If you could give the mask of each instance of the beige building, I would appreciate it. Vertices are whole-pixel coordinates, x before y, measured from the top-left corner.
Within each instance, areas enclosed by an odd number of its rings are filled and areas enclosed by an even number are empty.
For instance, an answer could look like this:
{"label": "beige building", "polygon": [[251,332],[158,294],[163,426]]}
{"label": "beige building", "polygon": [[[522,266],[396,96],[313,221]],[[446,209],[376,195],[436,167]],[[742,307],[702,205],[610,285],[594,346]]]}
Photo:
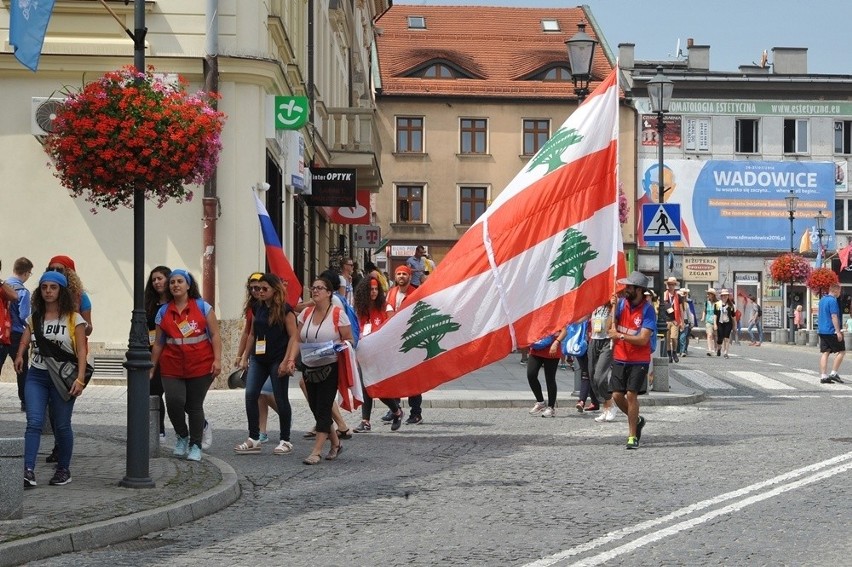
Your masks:
{"label": "beige building", "polygon": [[[159,264],[186,268],[200,277],[204,272],[204,286],[226,329],[226,357],[230,356],[240,321],[247,274],[265,268],[265,256],[252,191],[270,185],[260,193],[281,235],[285,250],[304,282],[327,266],[333,253],[351,253],[350,227],[329,222],[327,213],[306,205],[292,179],[309,165],[356,168],[361,188],[376,192],[381,183],[370,74],[374,19],[389,6],[389,0],[271,0],[264,2],[209,0],[205,3],[176,0],[146,1],[146,64],[163,73],[181,73],[190,83],[190,90],[202,89],[212,61],[218,66],[219,109],[228,114],[215,187],[197,187],[191,203],[146,208],[145,271]],[[132,210],[90,212],[91,204],[71,198],[54,176],[39,140],[44,133],[34,121],[35,108],[47,97],[57,97],[104,72],[133,64],[133,42],[99,3],[57,0],[47,33],[38,72],[32,73],[17,62],[8,41],[9,3],[0,4],[0,80],[3,111],[0,115],[0,190],[4,204],[0,209],[5,277],[16,257],[27,256],[37,265],[31,289],[49,258],[57,253],[72,256],[93,302],[93,352],[126,350],[134,284],[133,269]],[[274,131],[269,95],[310,95],[313,107],[309,123],[295,134]],[[126,28],[134,29],[134,3],[108,2]]]}
{"label": "beige building", "polygon": [[[571,77],[565,41],[578,32],[578,23],[587,22],[586,32],[600,41],[593,63],[591,90],[610,73],[616,61],[595,25],[591,14],[585,8],[545,9],[395,5],[377,21],[380,82],[376,84],[382,149],[382,174],[384,182],[375,213],[386,240],[379,263],[390,272],[410,255],[417,244],[425,244],[437,262],[579,104]],[[620,121],[621,180],[629,202],[633,202],[636,135],[633,109],[622,105]],[[625,243],[633,243],[632,223],[624,224]]]}

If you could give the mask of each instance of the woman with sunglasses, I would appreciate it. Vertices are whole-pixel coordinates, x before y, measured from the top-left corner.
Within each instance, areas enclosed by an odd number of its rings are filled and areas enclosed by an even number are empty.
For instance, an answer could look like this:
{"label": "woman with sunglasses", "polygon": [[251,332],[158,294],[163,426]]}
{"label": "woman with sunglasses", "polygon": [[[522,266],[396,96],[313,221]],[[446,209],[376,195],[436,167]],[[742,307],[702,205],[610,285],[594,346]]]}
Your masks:
{"label": "woman with sunglasses", "polygon": [[236,446],[235,452],[241,454],[259,453],[261,449],[258,401],[261,395],[261,388],[267,380],[271,381],[280,424],[280,442],[272,453],[279,455],[291,453],[293,448],[290,439],[292,413],[288,395],[288,378],[295,372],[295,360],[298,349],[298,335],[295,315],[286,300],[286,289],[279,277],[267,272],[258,281],[258,303],[254,310],[252,327],[248,339],[251,354],[246,382],[245,403],[249,434],[247,441]]}
{"label": "woman with sunglasses", "polygon": [[[314,446],[310,455],[302,461],[308,465],[315,465],[320,462],[322,449],[327,439],[331,441],[331,447],[325,458],[330,461],[337,458],[342,449],[338,433],[332,426],[332,409],[338,389],[338,360],[336,354],[310,360],[304,355],[311,349],[302,349],[302,359],[306,368],[303,373],[309,405],[316,422],[315,429],[316,433]],[[322,276],[314,280],[310,290],[314,306],[302,311],[298,318],[299,341],[306,345],[348,341],[352,345],[352,334],[348,317],[342,309],[332,304],[332,295],[335,288],[331,279]]]}
{"label": "woman with sunglasses", "polygon": [[85,339],[85,319],[75,311],[74,301],[65,276],[57,272],[47,272],[39,279],[39,286],[34,292],[32,298],[32,314],[28,319],[15,360],[15,369],[20,371],[35,329],[39,329],[36,334],[56,345],[62,350],[77,356],[78,376],[66,394],[60,393],[49,374],[38,347],[37,339],[26,380],[25,391],[27,422],[25,440],[24,486],[29,489],[37,485],[34,471],[47,407],[52,408],[51,419],[59,448],[57,464],[54,475],[49,481],[49,485],[65,485],[71,482],[70,465],[74,441],[71,419],[76,398],[81,395],[85,387],[85,373],[87,349]]}
{"label": "woman with sunglasses", "polygon": [[168,415],[177,435],[174,456],[186,456],[187,460],[200,461],[202,457],[202,442],[205,417],[203,405],[208,389],[221,370],[221,353],[222,347],[218,321],[212,307],[201,298],[195,278],[186,270],[176,269],[170,273],[168,290],[169,302],[160,309],[155,318],[157,329],[152,352],[152,377],[156,366],[160,366]]}
{"label": "woman with sunglasses", "polygon": [[[149,349],[153,348],[154,341],[156,334],[156,327],[155,318],[157,313],[162,306],[168,303],[167,287],[171,269],[165,266],[156,266],[149,274],[144,291],[144,306],[146,314],[149,337]],[[165,412],[164,393],[159,368],[156,368],[149,382],[149,396],[156,396],[159,400],[159,417],[160,437],[161,441],[165,439]]]}

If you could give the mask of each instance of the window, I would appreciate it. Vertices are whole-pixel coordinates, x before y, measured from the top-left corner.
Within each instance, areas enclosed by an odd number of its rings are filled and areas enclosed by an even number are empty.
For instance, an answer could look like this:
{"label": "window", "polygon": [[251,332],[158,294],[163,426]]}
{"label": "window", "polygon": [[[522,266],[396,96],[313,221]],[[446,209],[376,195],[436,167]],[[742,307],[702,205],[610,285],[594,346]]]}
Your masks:
{"label": "window", "polygon": [[710,118],[685,118],[685,150],[696,152],[710,152]]}
{"label": "window", "polygon": [[422,69],[411,74],[410,76],[433,79],[452,79],[460,77],[463,77],[463,75],[446,64],[436,63],[427,66]]}
{"label": "window", "polygon": [[843,199],[837,198],[835,201],[834,220],[835,224],[835,231],[848,231],[852,230],[852,199]]}
{"label": "window", "polygon": [[549,19],[541,19],[542,30],[545,32],[556,32],[560,31],[560,27],[558,21]]}
{"label": "window", "polygon": [[834,121],[834,154],[852,154],[852,121]]}
{"label": "window", "polygon": [[396,152],[401,153],[423,153],[423,117],[396,117]]}
{"label": "window", "polygon": [[759,124],[759,120],[755,119],[736,119],[736,129],[735,152],[740,153],[758,153],[759,149],[758,142]]}
{"label": "window", "polygon": [[421,16],[408,16],[407,20],[409,29],[426,29],[425,18]]}
{"label": "window", "polygon": [[550,132],[549,133],[550,124],[550,120],[525,119],[523,122],[523,155],[530,156],[535,155],[549,138]]}
{"label": "window", "polygon": [[787,154],[808,154],[809,148],[808,131],[809,123],[807,119],[785,119],[783,129],[783,152]]}
{"label": "window", "polygon": [[401,223],[420,223],[424,222],[423,209],[423,203],[424,185],[397,185],[396,208],[396,222]]}
{"label": "window", "polygon": [[487,119],[466,119],[464,118],[460,120],[460,130],[461,138],[460,153],[465,154],[485,154],[487,149]]}
{"label": "window", "polygon": [[565,66],[555,66],[544,70],[529,77],[529,80],[535,80],[553,82],[569,82],[572,80],[569,68]]}
{"label": "window", "polygon": [[459,192],[459,201],[460,205],[459,212],[459,221],[461,225],[470,225],[474,223],[479,216],[483,214],[488,204],[487,199],[488,187],[477,187],[461,186]]}

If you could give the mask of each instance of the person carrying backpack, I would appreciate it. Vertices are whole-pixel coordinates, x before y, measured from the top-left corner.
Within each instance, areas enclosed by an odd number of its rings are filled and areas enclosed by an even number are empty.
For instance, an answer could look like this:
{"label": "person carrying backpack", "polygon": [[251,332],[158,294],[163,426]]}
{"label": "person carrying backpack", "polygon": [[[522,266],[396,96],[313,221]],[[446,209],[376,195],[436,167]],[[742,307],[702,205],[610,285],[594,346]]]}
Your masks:
{"label": "person carrying backpack", "polygon": [[[749,298],[752,304],[751,317],[750,315],[747,331],[751,340],[750,346],[761,346],[763,336],[762,317],[762,307],[758,304],[754,295],[750,295]],[[754,329],[757,328],[758,334],[756,340],[754,334]]]}
{"label": "person carrying backpack", "polygon": [[[8,323],[8,331],[2,331],[4,335],[8,332],[8,342],[4,342],[4,338],[0,338],[0,370],[4,364],[7,356],[13,360],[19,348],[22,335],[26,326],[26,320],[31,314],[31,293],[23,286],[32,274],[33,263],[25,257],[20,257],[15,262],[13,268],[13,276],[4,281],[0,279],[0,285],[3,289],[0,293],[0,301],[4,306],[0,305],[0,311],[5,305],[7,314],[0,314],[0,324]],[[28,368],[28,360],[25,356],[22,371],[16,374],[20,408],[22,412],[26,411],[24,386]]]}

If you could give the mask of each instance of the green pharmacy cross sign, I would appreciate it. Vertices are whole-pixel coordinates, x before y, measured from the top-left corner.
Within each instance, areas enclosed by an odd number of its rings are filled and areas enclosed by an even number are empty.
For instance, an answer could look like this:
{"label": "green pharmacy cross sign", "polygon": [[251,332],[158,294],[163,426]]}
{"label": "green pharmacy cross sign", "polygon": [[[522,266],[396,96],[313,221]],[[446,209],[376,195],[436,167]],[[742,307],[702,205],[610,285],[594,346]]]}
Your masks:
{"label": "green pharmacy cross sign", "polygon": [[276,95],[274,104],[275,126],[275,130],[295,130],[299,129],[306,124],[309,116],[309,102],[307,96],[282,96]]}

